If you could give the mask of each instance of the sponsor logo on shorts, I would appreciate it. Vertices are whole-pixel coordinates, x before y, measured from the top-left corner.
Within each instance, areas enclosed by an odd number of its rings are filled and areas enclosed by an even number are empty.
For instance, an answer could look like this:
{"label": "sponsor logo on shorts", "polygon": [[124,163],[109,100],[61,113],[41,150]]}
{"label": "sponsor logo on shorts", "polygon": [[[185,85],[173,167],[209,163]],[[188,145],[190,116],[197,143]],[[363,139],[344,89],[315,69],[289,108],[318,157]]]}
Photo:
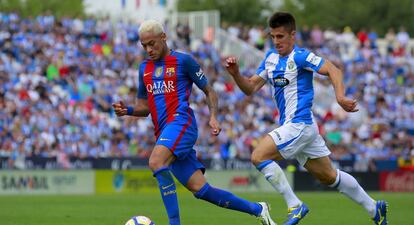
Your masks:
{"label": "sponsor logo on shorts", "polygon": [[274,132],[279,140],[283,140],[282,139],[280,135],[277,131],[274,130],[273,132]]}
{"label": "sponsor logo on shorts", "polygon": [[171,139],[163,138],[158,139],[161,141],[169,141]]}

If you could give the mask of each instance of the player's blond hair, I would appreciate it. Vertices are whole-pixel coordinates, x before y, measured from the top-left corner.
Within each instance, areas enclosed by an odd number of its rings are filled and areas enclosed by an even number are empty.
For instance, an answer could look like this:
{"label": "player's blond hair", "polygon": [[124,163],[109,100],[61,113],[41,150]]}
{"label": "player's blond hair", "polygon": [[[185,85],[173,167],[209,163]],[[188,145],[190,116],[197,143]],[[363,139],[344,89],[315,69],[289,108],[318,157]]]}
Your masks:
{"label": "player's blond hair", "polygon": [[140,26],[139,30],[138,30],[140,37],[143,33],[147,32],[151,32],[155,35],[157,35],[163,33],[164,33],[164,29],[162,24],[159,21],[151,19],[152,20],[147,20],[143,22]]}

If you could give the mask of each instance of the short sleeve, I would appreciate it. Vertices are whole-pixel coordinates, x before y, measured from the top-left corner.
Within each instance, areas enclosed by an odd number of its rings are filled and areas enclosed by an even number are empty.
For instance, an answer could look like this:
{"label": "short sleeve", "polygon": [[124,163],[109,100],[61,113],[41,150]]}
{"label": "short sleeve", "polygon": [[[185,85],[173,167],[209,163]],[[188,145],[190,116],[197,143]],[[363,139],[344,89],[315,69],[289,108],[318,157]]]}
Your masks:
{"label": "short sleeve", "polygon": [[206,86],[208,82],[206,77],[203,71],[200,66],[195,60],[195,59],[188,55],[189,56],[185,57],[185,67],[188,75],[193,82],[201,89],[202,89]]}
{"label": "short sleeve", "polygon": [[324,63],[326,61],[321,57],[316,55],[308,50],[304,49],[305,50],[299,50],[295,56],[295,61],[297,65],[302,68],[307,70],[316,72],[319,71],[319,70]]}
{"label": "short sleeve", "polygon": [[270,49],[266,54],[265,58],[264,58],[259,66],[256,71],[256,75],[260,76],[262,79],[267,80],[268,76],[267,71],[265,67],[266,65],[266,61],[268,57],[272,52]]}
{"label": "short sleeve", "polygon": [[147,99],[147,93],[144,82],[143,77],[143,64],[141,64],[138,71],[139,75],[138,73],[138,92],[137,97],[143,99]]}

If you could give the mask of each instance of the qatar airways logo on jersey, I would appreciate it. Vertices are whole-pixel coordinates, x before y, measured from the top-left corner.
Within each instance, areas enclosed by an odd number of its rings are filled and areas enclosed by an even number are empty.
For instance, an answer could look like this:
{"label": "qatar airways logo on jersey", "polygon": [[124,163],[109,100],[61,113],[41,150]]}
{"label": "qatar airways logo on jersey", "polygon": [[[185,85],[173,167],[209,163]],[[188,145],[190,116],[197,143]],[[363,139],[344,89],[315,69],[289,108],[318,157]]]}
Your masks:
{"label": "qatar airways logo on jersey", "polygon": [[171,81],[157,81],[151,84],[151,83],[146,85],[146,89],[148,93],[152,93],[154,95],[162,94],[167,93],[174,92],[175,90],[174,82],[170,80]]}

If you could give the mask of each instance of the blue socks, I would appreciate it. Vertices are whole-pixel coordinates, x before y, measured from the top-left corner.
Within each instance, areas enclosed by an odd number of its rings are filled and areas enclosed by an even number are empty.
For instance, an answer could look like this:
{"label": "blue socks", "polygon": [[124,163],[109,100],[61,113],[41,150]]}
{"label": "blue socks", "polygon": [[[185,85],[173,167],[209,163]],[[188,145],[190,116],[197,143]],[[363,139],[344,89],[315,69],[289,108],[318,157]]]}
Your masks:
{"label": "blue socks", "polygon": [[163,200],[165,208],[166,208],[169,219],[170,225],[180,225],[179,209],[177,197],[176,188],[174,181],[169,169],[166,167],[164,167],[157,170],[153,173],[158,182],[160,191],[161,192],[161,196]]}
{"label": "blue socks", "polygon": [[[231,193],[227,191],[212,187],[207,183],[198,191],[194,195],[196,198],[205,200],[218,206],[247,213],[255,216],[259,216],[262,210],[262,206],[260,204],[251,202],[238,197]],[[169,219],[169,225],[180,225],[179,207],[177,198],[176,187],[172,176],[169,169],[166,166],[157,170],[153,173],[158,182],[160,191]]]}
{"label": "blue socks", "polygon": [[255,216],[259,216],[262,210],[262,206],[257,203],[253,203],[238,197],[231,193],[211,186],[207,182],[199,191],[194,194],[196,198],[205,200],[211,203],[221,207],[248,213]]}

